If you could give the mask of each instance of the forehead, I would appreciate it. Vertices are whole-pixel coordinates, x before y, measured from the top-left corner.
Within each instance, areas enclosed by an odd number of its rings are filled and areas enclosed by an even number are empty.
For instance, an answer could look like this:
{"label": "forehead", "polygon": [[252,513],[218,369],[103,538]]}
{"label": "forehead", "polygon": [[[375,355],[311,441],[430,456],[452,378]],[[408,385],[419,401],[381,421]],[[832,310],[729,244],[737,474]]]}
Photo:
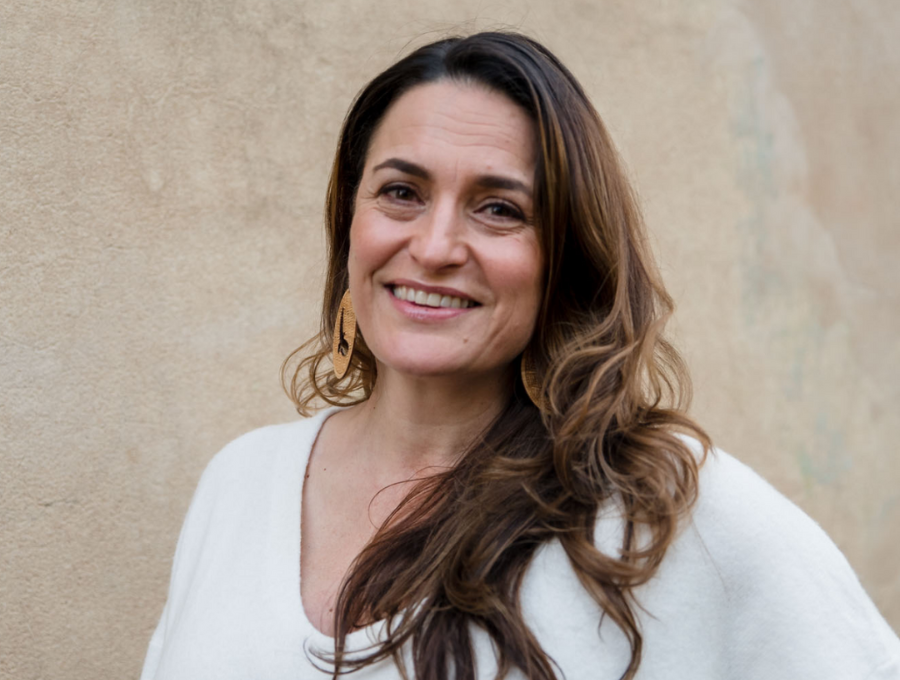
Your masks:
{"label": "forehead", "polygon": [[443,161],[451,161],[481,170],[504,171],[519,175],[531,182],[535,164],[534,126],[527,113],[506,96],[480,85],[454,82],[448,80],[418,86],[403,94],[388,110],[372,138],[366,163],[369,168],[392,156],[412,156],[411,160],[439,165]]}

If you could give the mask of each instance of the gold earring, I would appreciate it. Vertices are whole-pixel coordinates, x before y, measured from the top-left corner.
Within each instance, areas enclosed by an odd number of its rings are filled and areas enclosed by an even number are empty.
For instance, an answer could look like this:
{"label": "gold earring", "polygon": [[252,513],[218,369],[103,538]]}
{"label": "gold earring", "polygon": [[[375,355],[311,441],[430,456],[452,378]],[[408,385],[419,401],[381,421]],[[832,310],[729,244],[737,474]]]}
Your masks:
{"label": "gold earring", "polygon": [[356,316],[352,304],[349,288],[342,297],[335,323],[333,338],[333,366],[335,375],[339,380],[347,373],[352,355],[357,331]]}
{"label": "gold earring", "polygon": [[521,379],[526,392],[531,401],[541,410],[543,401],[541,393],[541,385],[536,374],[533,360],[527,349],[522,355],[521,362]]}

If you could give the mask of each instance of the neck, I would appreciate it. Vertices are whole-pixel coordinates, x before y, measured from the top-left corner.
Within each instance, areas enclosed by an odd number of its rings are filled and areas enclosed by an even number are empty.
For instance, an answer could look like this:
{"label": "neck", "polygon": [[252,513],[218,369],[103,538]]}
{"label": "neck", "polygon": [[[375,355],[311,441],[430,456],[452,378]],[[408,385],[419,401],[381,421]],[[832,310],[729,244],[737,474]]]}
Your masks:
{"label": "neck", "polygon": [[347,412],[347,423],[357,435],[357,441],[365,442],[357,451],[369,461],[377,461],[381,469],[417,471],[429,467],[448,467],[453,465],[477,437],[501,412],[508,397],[508,375],[479,376],[479,380],[468,380],[455,376],[451,378],[432,377],[424,378],[398,374],[380,365],[378,379],[370,399]]}

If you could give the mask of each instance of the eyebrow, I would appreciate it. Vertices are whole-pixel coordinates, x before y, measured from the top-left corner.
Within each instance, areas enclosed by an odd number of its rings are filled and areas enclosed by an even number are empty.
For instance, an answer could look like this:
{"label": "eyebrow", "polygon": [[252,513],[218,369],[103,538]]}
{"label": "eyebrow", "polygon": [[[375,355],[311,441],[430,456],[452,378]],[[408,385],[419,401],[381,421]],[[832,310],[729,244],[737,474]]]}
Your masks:
{"label": "eyebrow", "polygon": [[[481,175],[475,181],[476,185],[483,188],[517,191],[531,197],[532,193],[531,189],[521,181],[498,175]],[[431,180],[432,176],[425,168],[417,164],[398,158],[389,158],[373,168],[373,173],[386,168],[391,168],[410,175],[426,180]]]}
{"label": "eyebrow", "polygon": [[393,168],[407,174],[427,180],[431,179],[430,173],[424,168],[416,164],[397,158],[390,158],[373,168],[373,173],[385,168]]}

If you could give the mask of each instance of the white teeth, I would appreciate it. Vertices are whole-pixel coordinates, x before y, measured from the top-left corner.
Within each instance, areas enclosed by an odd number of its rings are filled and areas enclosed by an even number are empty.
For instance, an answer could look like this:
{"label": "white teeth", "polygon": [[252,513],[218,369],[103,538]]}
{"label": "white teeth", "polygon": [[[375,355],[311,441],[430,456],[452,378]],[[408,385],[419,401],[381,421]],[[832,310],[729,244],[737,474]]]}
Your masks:
{"label": "white teeth", "polygon": [[451,308],[467,308],[475,305],[472,301],[453,296],[445,295],[441,295],[437,293],[429,293],[404,286],[398,286],[393,289],[393,295],[399,299],[409,301],[421,306]]}

